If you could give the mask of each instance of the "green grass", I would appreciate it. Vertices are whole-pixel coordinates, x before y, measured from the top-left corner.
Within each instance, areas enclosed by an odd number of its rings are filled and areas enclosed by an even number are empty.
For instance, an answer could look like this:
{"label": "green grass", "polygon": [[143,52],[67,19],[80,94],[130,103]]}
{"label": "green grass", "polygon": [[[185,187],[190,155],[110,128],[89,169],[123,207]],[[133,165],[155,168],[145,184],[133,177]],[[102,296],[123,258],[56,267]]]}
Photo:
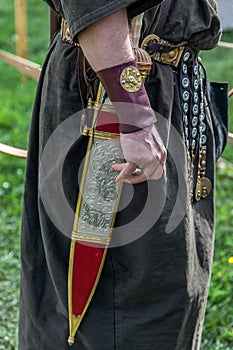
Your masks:
{"label": "green grass", "polygon": [[[221,162],[217,168],[216,214],[216,232],[214,261],[210,289],[204,328],[202,350],[229,350],[233,349],[233,301],[232,294],[233,272],[233,264],[229,264],[229,258],[233,256],[233,199],[232,195],[233,173],[233,147],[228,144],[223,154],[223,158],[232,163],[232,165],[226,166]],[[212,81],[227,81],[229,84],[229,88],[233,88],[233,49],[219,47],[214,50],[207,52],[202,52],[201,55],[208,72],[208,78]],[[229,101],[229,128],[233,133],[233,96]],[[233,31],[223,34],[222,40],[225,41],[233,42]]]}
{"label": "green grass", "polygon": [[[19,259],[20,222],[22,203],[23,181],[26,161],[0,154],[0,248],[1,252],[0,259],[0,350],[12,350],[16,349],[19,291],[19,278],[20,274]],[[232,300],[233,266],[228,261],[233,254],[232,226],[233,222],[233,197],[231,197],[233,176],[233,166],[221,163],[217,169],[216,216],[216,245],[213,270],[203,336],[202,350],[233,350],[233,304]],[[20,74],[15,69],[0,61],[0,142],[12,144],[16,146],[25,148],[27,143],[32,107],[36,86],[36,82],[30,79],[23,80]],[[42,1],[28,0],[28,31],[29,35],[28,44],[28,58],[40,64],[42,64],[48,44],[48,12],[47,7]],[[215,81],[229,81],[229,85],[233,88],[233,49],[218,48],[210,52],[202,52],[201,56],[207,68],[209,79]],[[0,48],[15,53],[15,43],[13,6],[14,1],[0,1]],[[232,147],[228,146],[225,151],[223,157],[233,164]],[[230,128],[233,133],[233,96],[229,104],[230,116]],[[233,31],[223,34],[223,40],[233,42]]]}
{"label": "green grass", "polygon": [[[20,251],[20,233],[23,185],[25,166],[25,160],[9,157],[0,153],[0,249],[1,253],[0,258],[0,350],[13,350],[17,348],[17,336],[19,289],[20,267],[19,257]],[[33,102],[36,86],[36,82],[30,79],[24,79],[15,69],[0,60],[0,142],[10,144],[18,147],[27,148],[27,143]],[[48,44],[49,33],[48,24],[48,8],[42,1],[32,0],[28,0],[28,16],[30,19],[28,23],[28,58],[42,65]],[[14,16],[13,10],[14,6],[14,1],[0,1],[0,48],[10,52],[15,53]]]}

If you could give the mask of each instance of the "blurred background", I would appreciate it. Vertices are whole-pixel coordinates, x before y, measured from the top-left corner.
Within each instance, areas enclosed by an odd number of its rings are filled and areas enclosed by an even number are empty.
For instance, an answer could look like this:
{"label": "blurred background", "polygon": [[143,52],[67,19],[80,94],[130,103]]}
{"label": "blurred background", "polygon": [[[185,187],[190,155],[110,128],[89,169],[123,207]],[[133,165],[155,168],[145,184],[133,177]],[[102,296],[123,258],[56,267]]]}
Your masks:
{"label": "blurred background", "polygon": [[[216,218],[216,246],[214,258],[214,263],[203,336],[202,350],[233,350],[233,198],[232,194],[233,186],[233,146],[228,144],[221,159],[217,165]],[[20,270],[20,232],[23,185],[25,169],[25,160],[5,155],[0,153],[0,350],[17,350],[17,332]],[[26,149],[27,145],[34,96],[37,82],[35,80],[24,76],[11,66],[0,59],[0,142]],[[22,5],[23,1],[14,0],[0,1],[0,49],[15,54],[17,48],[18,52],[37,64],[42,65],[49,43],[49,16],[47,4],[37,0],[28,0],[26,13],[27,21],[27,49],[20,47],[17,39],[15,23],[15,4]],[[229,91],[233,86],[233,0],[219,0],[219,8],[224,32],[221,40],[230,44],[224,44],[209,52],[201,52],[200,56],[207,69],[209,80],[214,81],[229,82]],[[233,133],[233,96],[229,101],[229,129]],[[24,17],[20,17],[21,22]]]}

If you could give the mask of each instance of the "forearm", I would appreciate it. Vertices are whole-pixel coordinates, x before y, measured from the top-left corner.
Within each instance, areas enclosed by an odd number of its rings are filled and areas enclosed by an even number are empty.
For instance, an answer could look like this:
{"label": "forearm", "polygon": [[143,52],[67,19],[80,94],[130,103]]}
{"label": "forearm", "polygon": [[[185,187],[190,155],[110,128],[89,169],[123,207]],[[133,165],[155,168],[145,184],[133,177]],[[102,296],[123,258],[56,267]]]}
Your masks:
{"label": "forearm", "polygon": [[[144,181],[147,179],[157,179],[161,176],[166,157],[166,151],[156,130],[153,126],[156,120],[154,112],[151,108],[149,99],[142,81],[133,52],[130,40],[128,22],[126,10],[121,10],[115,14],[105,18],[97,22],[81,32],[78,37],[83,52],[93,69],[97,72],[97,76],[102,82],[119,118],[121,135],[121,144],[124,156],[127,162],[122,164],[114,164],[113,169],[121,172],[115,181],[127,181],[131,183],[136,183]],[[143,169],[143,173],[136,178],[132,174],[138,165]]]}
{"label": "forearm", "polygon": [[88,27],[79,34],[78,37],[79,42],[86,57],[92,67],[95,71],[99,71],[108,68],[133,60],[134,58],[133,52],[130,41],[127,13],[125,9],[124,9],[112,15],[102,19]]}

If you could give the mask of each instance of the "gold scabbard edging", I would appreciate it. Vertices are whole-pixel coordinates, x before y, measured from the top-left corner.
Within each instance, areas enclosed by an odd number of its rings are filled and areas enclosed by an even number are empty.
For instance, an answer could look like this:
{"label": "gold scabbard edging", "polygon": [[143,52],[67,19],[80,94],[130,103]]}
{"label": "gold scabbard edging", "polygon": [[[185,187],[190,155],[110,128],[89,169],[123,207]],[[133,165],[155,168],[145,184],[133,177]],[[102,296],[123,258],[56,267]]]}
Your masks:
{"label": "gold scabbard edging", "polygon": [[[73,314],[72,299],[72,289],[73,277],[74,257],[75,247],[76,241],[71,238],[70,253],[68,273],[68,302],[69,322],[70,336],[69,334],[68,342],[70,346],[74,343],[75,339],[75,335],[81,322],[85,312],[80,316],[76,316]],[[80,192],[78,196],[76,212],[73,227],[76,228],[78,223],[78,216],[81,206],[82,199],[82,195],[86,177],[90,155],[90,151],[93,143],[93,137],[90,137],[89,139],[85,161],[80,187]],[[100,82],[99,86],[97,98],[100,102],[103,87]],[[92,126],[94,127],[97,118],[98,112],[96,111],[94,112]],[[88,304],[86,308],[87,310]]]}
{"label": "gold scabbard edging", "polygon": [[[103,107],[100,103],[103,96],[103,85],[100,83],[97,96],[97,101],[93,105],[92,112],[92,120],[87,134],[89,138],[81,181],[79,191],[71,240],[68,276],[68,298],[69,320],[69,328],[70,332],[68,342],[70,346],[74,344],[76,333],[83,319],[90,304],[101,276],[116,217],[116,214],[120,199],[122,185],[115,182],[116,173],[111,168],[112,163],[118,161],[124,161],[120,144],[116,139],[120,135],[103,132],[95,129],[99,112],[99,107]],[[73,298],[74,268],[77,261],[75,258],[75,249],[79,248],[78,243],[92,245],[94,250],[97,244],[99,248],[103,248],[102,255],[99,266],[97,266],[97,273],[92,285],[90,285],[91,291],[84,307],[80,315],[74,315],[73,308]]]}

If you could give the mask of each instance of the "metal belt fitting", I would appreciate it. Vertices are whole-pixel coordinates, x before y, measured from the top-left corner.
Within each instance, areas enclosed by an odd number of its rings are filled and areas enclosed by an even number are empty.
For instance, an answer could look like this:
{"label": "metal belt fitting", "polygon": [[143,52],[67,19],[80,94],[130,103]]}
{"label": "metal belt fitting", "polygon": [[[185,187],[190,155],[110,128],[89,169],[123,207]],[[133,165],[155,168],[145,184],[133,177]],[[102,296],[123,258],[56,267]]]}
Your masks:
{"label": "metal belt fitting", "polygon": [[183,42],[176,44],[170,42],[161,38],[154,34],[149,34],[151,35],[146,36],[142,42],[141,47],[143,49],[148,52],[152,59],[156,61],[176,67],[178,67],[181,58],[184,50],[186,42]]}
{"label": "metal belt fitting", "polygon": [[75,42],[71,37],[70,35],[70,31],[66,21],[63,17],[62,19],[61,26],[61,36],[62,40],[70,44],[78,47],[79,45],[80,47],[79,43]]}

